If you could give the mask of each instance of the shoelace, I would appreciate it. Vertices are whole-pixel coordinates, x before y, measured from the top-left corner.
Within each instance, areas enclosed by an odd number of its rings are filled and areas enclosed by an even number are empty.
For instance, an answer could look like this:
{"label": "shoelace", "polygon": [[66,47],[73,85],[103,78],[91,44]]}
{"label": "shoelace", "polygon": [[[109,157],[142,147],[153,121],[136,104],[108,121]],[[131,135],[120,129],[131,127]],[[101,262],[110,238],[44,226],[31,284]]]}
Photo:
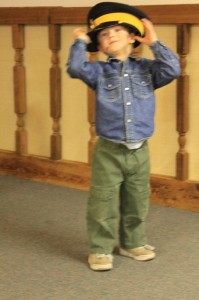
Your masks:
{"label": "shoelace", "polygon": [[145,249],[153,251],[154,249],[155,251],[155,247],[151,245],[147,244],[143,246]]}
{"label": "shoelace", "polygon": [[112,260],[113,260],[113,256],[110,254],[97,254],[97,258],[102,258],[107,257]]}

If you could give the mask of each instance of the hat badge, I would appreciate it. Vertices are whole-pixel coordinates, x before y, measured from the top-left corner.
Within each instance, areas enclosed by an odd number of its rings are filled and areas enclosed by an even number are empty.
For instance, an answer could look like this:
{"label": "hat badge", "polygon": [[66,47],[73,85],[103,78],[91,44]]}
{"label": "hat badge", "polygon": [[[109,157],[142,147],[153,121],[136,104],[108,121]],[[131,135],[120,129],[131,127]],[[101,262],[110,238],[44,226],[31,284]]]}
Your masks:
{"label": "hat badge", "polygon": [[90,24],[90,29],[94,29],[95,27],[94,20],[92,19],[89,20]]}

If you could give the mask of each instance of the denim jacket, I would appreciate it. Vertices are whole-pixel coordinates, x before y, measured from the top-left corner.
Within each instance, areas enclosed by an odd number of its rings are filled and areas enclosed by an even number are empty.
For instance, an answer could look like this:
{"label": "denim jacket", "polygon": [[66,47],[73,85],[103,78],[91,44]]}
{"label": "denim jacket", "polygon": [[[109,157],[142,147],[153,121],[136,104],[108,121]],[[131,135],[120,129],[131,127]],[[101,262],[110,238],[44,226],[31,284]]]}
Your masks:
{"label": "denim jacket", "polygon": [[96,95],[96,131],[98,136],[118,142],[135,143],[142,141],[151,137],[154,131],[155,96],[154,90],[167,84],[179,76],[180,72],[179,60],[169,48],[159,41],[156,42],[150,46],[155,58],[153,59],[145,59],[147,58],[135,59],[130,56],[123,62],[113,58],[109,58],[107,62],[100,61],[94,62],[88,62],[86,51],[86,44],[82,39],[77,39],[72,46],[67,65],[67,71],[72,78],[79,78],[95,91]]}

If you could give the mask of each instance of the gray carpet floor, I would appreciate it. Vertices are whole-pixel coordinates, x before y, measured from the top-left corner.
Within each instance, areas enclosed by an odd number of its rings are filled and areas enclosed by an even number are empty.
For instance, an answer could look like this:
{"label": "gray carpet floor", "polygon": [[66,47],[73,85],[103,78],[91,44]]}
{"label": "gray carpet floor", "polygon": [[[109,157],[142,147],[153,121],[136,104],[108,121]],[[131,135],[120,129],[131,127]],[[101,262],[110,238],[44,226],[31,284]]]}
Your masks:
{"label": "gray carpet floor", "polygon": [[150,243],[157,247],[157,259],[147,262],[138,262],[118,255],[114,256],[114,270],[106,272],[95,272],[90,270],[87,265],[87,253],[88,249],[85,217],[87,197],[87,192],[49,184],[30,181],[9,176],[0,176],[0,300],[7,300],[132,300],[194,300],[199,298],[199,217],[197,213],[152,205],[147,220],[147,227]]}

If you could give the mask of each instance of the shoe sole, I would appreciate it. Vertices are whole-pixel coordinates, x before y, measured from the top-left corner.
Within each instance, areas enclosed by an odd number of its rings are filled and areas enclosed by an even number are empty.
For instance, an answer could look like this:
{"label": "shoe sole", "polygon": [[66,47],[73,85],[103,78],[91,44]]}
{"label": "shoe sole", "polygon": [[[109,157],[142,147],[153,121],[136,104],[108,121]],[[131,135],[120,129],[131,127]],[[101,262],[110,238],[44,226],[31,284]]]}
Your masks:
{"label": "shoe sole", "polygon": [[131,253],[121,248],[119,250],[119,254],[126,257],[132,258],[138,261],[145,261],[152,260],[156,256],[155,252],[149,255],[150,254],[146,255],[142,255],[138,256],[134,255]]}
{"label": "shoe sole", "polygon": [[95,271],[107,271],[113,269],[113,265],[111,264],[101,265],[97,264],[88,265],[91,267],[89,268]]}

